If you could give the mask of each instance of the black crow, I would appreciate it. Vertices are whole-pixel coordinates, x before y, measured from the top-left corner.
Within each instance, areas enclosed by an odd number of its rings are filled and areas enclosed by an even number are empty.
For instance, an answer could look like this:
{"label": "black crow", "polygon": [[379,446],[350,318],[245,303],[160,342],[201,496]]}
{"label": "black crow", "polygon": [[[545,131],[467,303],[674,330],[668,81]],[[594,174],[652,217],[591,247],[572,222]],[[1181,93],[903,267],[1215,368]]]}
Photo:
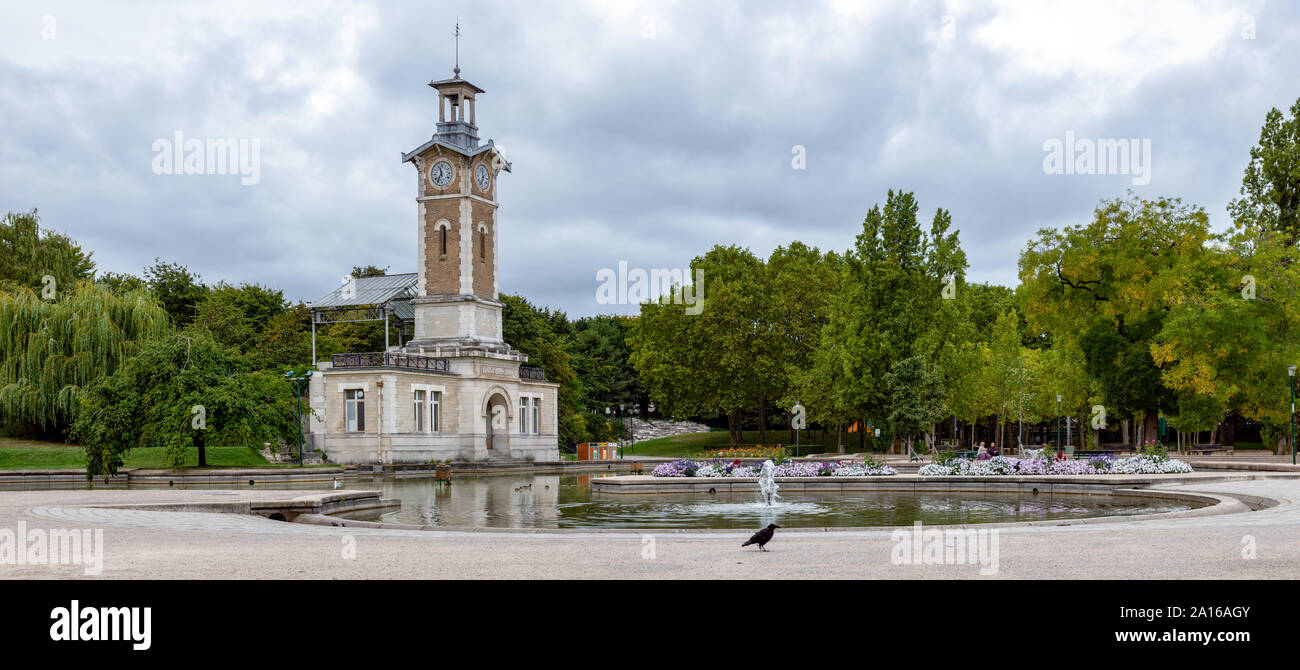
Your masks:
{"label": "black crow", "polygon": [[772,540],[774,535],[774,530],[781,527],[775,524],[769,524],[766,528],[762,529],[757,532],[746,542],[741,547],[748,546],[752,544],[757,544],[761,551],[766,551],[765,544]]}

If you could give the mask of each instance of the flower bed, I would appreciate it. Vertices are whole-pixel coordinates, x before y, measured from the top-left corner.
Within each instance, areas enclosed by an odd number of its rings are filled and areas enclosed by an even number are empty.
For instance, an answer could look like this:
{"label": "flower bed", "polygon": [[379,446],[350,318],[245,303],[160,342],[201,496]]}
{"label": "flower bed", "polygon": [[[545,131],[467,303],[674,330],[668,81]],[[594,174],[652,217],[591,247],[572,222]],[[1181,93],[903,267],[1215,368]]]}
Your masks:
{"label": "flower bed", "polygon": [[[774,477],[862,476],[884,476],[898,474],[895,469],[882,463],[873,461],[864,462],[848,461],[835,462],[794,461],[775,466]],[[679,459],[668,463],[664,463],[654,468],[651,476],[660,477],[757,477],[760,469],[737,461],[727,462],[722,460],[700,461],[689,459]]]}
{"label": "flower bed", "polygon": [[943,463],[928,464],[919,468],[918,474],[925,476],[961,475],[968,476],[1027,475],[1093,475],[1116,474],[1160,474],[1189,473],[1193,471],[1192,467],[1184,461],[1149,455],[1138,455],[1122,458],[1096,457],[1086,460],[1053,460],[1045,458],[1035,458],[995,457],[985,460],[954,459]]}
{"label": "flower bed", "polygon": [[729,448],[708,450],[701,453],[698,458],[705,459],[719,459],[730,460],[740,458],[757,458],[777,460],[785,460],[788,456],[788,451],[780,445],[772,446],[755,445],[753,446],[741,446]]}

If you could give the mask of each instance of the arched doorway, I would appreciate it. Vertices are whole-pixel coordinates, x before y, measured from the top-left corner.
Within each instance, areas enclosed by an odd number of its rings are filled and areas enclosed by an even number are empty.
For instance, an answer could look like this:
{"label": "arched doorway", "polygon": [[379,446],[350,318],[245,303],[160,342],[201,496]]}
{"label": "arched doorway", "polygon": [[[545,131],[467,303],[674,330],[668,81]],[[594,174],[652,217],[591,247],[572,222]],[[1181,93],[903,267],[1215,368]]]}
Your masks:
{"label": "arched doorway", "polygon": [[489,457],[509,457],[510,453],[509,435],[512,418],[511,405],[505,394],[495,390],[489,392],[485,407],[486,431],[486,445]]}

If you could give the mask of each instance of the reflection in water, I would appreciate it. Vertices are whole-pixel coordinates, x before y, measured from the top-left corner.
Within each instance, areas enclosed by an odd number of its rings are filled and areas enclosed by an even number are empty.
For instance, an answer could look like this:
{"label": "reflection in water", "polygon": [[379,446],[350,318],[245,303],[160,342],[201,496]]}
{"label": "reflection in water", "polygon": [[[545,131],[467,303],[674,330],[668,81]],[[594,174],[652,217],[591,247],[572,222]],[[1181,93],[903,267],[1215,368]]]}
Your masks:
{"label": "reflection in water", "polygon": [[[823,493],[783,493],[772,506],[762,503],[754,492],[727,494],[592,494],[592,478],[617,474],[605,473],[454,475],[451,483],[440,483],[429,477],[405,478],[349,478],[343,481],[348,490],[381,490],[383,497],[401,500],[400,512],[360,512],[350,517],[411,524],[508,528],[759,528],[773,522],[783,527],[852,527],[909,525],[918,520],[928,525],[1044,520],[1181,511],[1197,505],[1181,501],[1102,495],[1056,494],[1037,495],[961,493],[910,494],[893,492]],[[331,482],[304,483],[258,482],[251,488],[271,490],[329,490]],[[244,489],[240,483],[203,484],[177,484],[176,489]],[[33,489],[86,489],[85,482],[23,487]],[[169,488],[165,484],[128,487],[153,490]],[[93,488],[129,488],[117,483],[107,486],[99,482]]]}
{"label": "reflection in water", "polygon": [[384,497],[401,499],[402,510],[381,515],[382,521],[428,525],[515,528],[757,528],[773,522],[785,527],[849,527],[909,525],[918,520],[928,525],[1040,520],[1179,511],[1192,507],[1187,502],[1104,495],[1036,495],[961,493],[916,494],[891,492],[829,493],[793,493],[781,496],[772,506],[756,501],[754,493],[720,494],[592,494],[590,482],[593,477],[609,474],[549,474],[455,475],[451,484],[439,484],[428,478],[350,480],[347,487],[382,489]]}

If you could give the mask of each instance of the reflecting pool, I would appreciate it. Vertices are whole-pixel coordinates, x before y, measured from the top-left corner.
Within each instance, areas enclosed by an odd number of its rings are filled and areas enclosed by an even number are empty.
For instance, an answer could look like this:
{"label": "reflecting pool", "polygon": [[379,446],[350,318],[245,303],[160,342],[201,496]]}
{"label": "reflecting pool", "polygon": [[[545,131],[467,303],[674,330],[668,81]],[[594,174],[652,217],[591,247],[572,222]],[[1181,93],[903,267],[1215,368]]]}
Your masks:
{"label": "reflecting pool", "polygon": [[1045,520],[1182,511],[1199,505],[1185,501],[1100,494],[1020,494],[859,492],[851,493],[781,493],[775,505],[759,503],[759,493],[715,494],[608,494],[591,491],[591,478],[612,474],[538,474],[454,475],[451,483],[440,483],[430,478],[348,478],[346,488],[383,490],[383,497],[400,499],[401,510],[353,517],[408,524],[510,528],[635,528],[658,529],[716,528],[756,528],[773,522],[785,527],[852,527],[909,525],[918,520],[927,525]]}

